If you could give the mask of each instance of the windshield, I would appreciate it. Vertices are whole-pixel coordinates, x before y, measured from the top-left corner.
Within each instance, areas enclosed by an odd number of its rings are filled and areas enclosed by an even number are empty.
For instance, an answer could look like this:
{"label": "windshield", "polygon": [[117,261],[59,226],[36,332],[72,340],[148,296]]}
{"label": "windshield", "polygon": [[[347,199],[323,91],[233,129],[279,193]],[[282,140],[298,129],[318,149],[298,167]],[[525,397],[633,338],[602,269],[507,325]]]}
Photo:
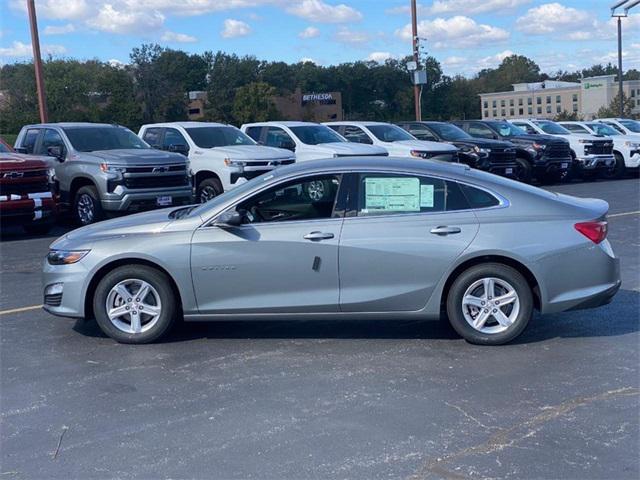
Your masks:
{"label": "windshield", "polygon": [[525,131],[517,126],[507,122],[497,122],[493,124],[493,125],[500,135],[504,137],[511,137],[515,136],[528,135]]}
{"label": "windshield", "polygon": [[385,142],[391,142],[411,140],[416,140],[413,136],[403,129],[395,125],[389,125],[368,125],[366,128],[370,130],[373,135],[379,140]]}
{"label": "windshield", "polygon": [[429,124],[429,128],[433,130],[441,137],[445,140],[449,141],[462,140],[473,139],[473,137],[460,128],[454,125],[442,123],[443,124]]}
{"label": "windshield", "polygon": [[339,142],[347,142],[347,140],[343,138],[330,128],[323,125],[311,125],[305,126],[290,127],[290,129],[294,134],[303,144],[314,145]]}
{"label": "windshield", "polygon": [[235,127],[229,126],[214,126],[210,127],[205,127],[185,128],[186,131],[196,145],[201,148],[210,148],[239,145],[257,145],[252,139]]}
{"label": "windshield", "polygon": [[0,153],[10,153],[11,151],[4,143],[0,142]]}
{"label": "windshield", "polygon": [[147,149],[152,148],[131,131],[125,127],[115,126],[106,126],[104,127],[67,127],[63,129],[72,145],[75,150],[82,152],[86,152],[121,149]]}
{"label": "windshield", "polygon": [[608,125],[600,123],[589,123],[585,124],[597,135],[616,136],[622,135],[618,131]]}
{"label": "windshield", "polygon": [[544,132],[548,134],[561,135],[569,135],[570,131],[559,125],[555,123],[551,122],[535,122]]}
{"label": "windshield", "polygon": [[620,120],[619,123],[623,125],[625,127],[632,132],[636,133],[640,133],[640,122],[632,120]]}

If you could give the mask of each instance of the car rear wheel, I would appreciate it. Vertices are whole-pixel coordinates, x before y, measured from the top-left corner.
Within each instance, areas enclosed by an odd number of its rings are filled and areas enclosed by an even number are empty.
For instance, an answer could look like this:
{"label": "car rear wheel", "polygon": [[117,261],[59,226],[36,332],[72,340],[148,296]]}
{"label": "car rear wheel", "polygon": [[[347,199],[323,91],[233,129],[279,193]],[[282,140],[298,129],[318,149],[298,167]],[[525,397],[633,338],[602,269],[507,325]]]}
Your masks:
{"label": "car rear wheel", "polygon": [[613,167],[608,169],[603,170],[601,174],[602,178],[609,179],[619,179],[625,174],[626,168],[623,156],[619,153],[615,152],[614,154],[615,162]]}
{"label": "car rear wheel", "polygon": [[197,198],[199,203],[204,203],[210,200],[223,193],[223,189],[222,185],[218,179],[214,178],[207,178],[199,183],[197,190]]}
{"label": "car rear wheel", "polygon": [[104,333],[120,343],[140,344],[153,342],[167,333],[175,321],[177,306],[174,293],[169,280],[165,274],[151,267],[136,265],[119,267],[108,273],[99,283],[93,298],[93,307],[97,322]]}
{"label": "car rear wheel", "polygon": [[97,190],[94,186],[83,186],[76,193],[74,201],[74,211],[76,222],[83,226],[100,221],[104,218],[104,213],[99,198]]}
{"label": "car rear wheel", "polygon": [[505,265],[494,263],[488,263],[472,267],[460,274],[449,290],[446,307],[450,323],[457,333],[470,343],[482,345],[499,345],[509,342],[522,333],[531,318],[533,310],[533,294],[526,280],[517,270]]}
{"label": "car rear wheel", "polygon": [[518,166],[517,176],[517,180],[526,183],[531,183],[532,177],[532,167],[530,163],[526,159],[521,157],[517,157],[516,162]]}

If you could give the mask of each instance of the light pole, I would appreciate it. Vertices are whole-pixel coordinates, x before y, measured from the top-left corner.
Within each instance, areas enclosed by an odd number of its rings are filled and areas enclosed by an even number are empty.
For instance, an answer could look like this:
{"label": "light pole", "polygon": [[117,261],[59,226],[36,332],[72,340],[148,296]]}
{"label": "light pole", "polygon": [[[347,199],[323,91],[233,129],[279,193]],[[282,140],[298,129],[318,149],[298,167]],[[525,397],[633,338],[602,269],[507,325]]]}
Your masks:
{"label": "light pole", "polygon": [[[619,0],[611,6],[611,14],[612,18],[617,18],[618,51],[618,73],[619,93],[618,91],[619,99],[619,116],[624,117],[623,92],[623,81],[622,58],[622,18],[627,17],[630,9],[640,4],[640,0]],[[616,10],[621,7],[625,7],[622,13],[616,13]]]}
{"label": "light pole", "polygon": [[36,85],[37,90],[40,119],[42,123],[48,123],[48,116],[46,96],[42,67],[42,63],[35,7],[34,0],[27,0],[27,7],[31,33],[33,54],[34,62]]}
{"label": "light pole", "polygon": [[[417,9],[416,0],[411,0],[412,33],[412,37],[413,59],[418,69],[419,67],[418,35],[417,28]],[[414,80],[414,101],[416,122],[421,120],[420,87]]]}

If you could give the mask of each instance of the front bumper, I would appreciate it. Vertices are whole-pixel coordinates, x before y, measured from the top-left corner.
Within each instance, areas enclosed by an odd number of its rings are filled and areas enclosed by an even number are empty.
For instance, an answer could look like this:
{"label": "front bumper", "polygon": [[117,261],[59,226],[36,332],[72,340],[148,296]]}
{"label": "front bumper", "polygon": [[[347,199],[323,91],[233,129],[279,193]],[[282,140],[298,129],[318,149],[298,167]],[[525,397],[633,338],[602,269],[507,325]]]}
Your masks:
{"label": "front bumper", "polygon": [[0,214],[3,223],[22,224],[48,219],[55,214],[55,203],[51,192],[42,192],[19,195],[0,195]]}
{"label": "front bumper", "polygon": [[640,151],[633,150],[630,154],[630,159],[628,163],[626,164],[627,168],[639,168],[640,166]]}
{"label": "front bumper", "polygon": [[84,305],[86,281],[89,275],[89,271],[82,261],[71,265],[50,265],[45,257],[43,267],[43,274],[42,278],[44,298],[43,299],[43,309],[52,314],[58,316],[76,318],[83,318],[85,314],[85,303]]}
{"label": "front bumper", "polygon": [[584,170],[588,170],[609,169],[613,167],[615,163],[615,159],[613,155],[586,155],[588,156],[577,157],[575,164],[579,169]]}
{"label": "front bumper", "polygon": [[542,159],[536,160],[534,166],[534,170],[535,174],[547,174],[566,171],[570,168],[572,164],[572,158],[552,159],[548,159],[543,157]]}
{"label": "front bumper", "polygon": [[[189,205],[193,203],[193,194],[192,187],[190,186],[157,189],[131,190],[118,187],[120,190],[116,193],[107,193],[101,203],[103,209],[109,211],[123,212],[128,211],[140,211],[173,206]],[[158,204],[158,197],[171,197],[171,203],[166,204]]]}

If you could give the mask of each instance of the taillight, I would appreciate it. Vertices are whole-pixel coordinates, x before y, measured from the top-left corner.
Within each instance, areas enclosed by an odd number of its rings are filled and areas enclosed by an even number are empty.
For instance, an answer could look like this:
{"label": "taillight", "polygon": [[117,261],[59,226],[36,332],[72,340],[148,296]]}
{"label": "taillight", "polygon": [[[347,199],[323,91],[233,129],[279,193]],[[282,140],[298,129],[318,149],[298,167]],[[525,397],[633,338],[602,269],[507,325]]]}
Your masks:
{"label": "taillight", "polygon": [[588,222],[581,222],[574,225],[575,229],[597,245],[606,238],[608,231],[608,221],[590,221]]}

